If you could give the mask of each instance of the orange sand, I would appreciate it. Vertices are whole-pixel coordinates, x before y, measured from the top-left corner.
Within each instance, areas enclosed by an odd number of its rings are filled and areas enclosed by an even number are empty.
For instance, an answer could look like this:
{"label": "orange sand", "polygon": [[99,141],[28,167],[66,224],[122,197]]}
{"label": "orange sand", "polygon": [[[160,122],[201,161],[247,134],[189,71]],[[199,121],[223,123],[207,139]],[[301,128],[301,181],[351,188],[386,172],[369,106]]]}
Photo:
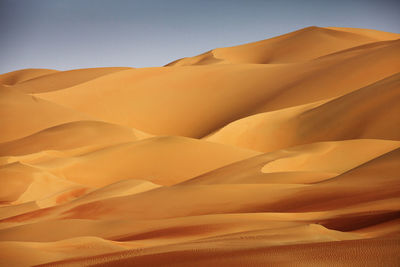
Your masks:
{"label": "orange sand", "polygon": [[129,68],[102,68],[61,71],[42,69],[26,69],[0,75],[0,246],[0,266],[280,266],[400,266],[400,35],[365,29],[310,27],[270,39],[229,48],[218,48],[194,57],[179,59],[163,67],[135,69]]}

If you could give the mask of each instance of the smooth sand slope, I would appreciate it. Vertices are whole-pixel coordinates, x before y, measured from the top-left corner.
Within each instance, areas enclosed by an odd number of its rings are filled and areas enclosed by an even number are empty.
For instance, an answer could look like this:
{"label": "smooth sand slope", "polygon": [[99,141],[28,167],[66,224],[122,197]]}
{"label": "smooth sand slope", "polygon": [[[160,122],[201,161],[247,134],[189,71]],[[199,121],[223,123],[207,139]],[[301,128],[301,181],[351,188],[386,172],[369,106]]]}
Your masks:
{"label": "smooth sand slope", "polygon": [[214,142],[218,142],[266,152],[297,145],[322,141],[341,140],[365,138],[396,140],[400,139],[399,123],[400,105],[400,73],[399,73],[345,95],[336,98],[318,102],[250,116],[233,122],[204,139]]}
{"label": "smooth sand slope", "polygon": [[109,122],[120,124],[158,135],[179,135],[198,138],[204,136],[237,119],[250,115],[314,102],[343,95],[369,85],[396,73],[400,68],[400,41],[395,40],[379,46],[352,50],[309,61],[290,64],[238,64],[174,67],[136,69],[121,71],[92,80],[83,84],[60,90],[34,95]]}
{"label": "smooth sand slope", "polygon": [[57,70],[45,69],[22,69],[24,70],[19,70],[3,74],[0,75],[0,84],[3,85],[8,86],[12,86],[25,81],[50,74],[59,72]]}
{"label": "smooth sand slope", "polygon": [[349,48],[369,43],[399,39],[399,34],[388,33],[371,30],[366,30],[346,28],[322,28],[313,26],[273,38],[232,47],[222,48],[218,48],[197,56],[178,60],[166,65],[169,66],[182,66],[193,65],[242,63],[267,64],[292,63],[311,60],[325,55]]}
{"label": "smooth sand slope", "polygon": [[2,127],[0,134],[0,142],[5,142],[21,138],[35,133],[44,129],[64,123],[73,121],[86,120],[90,119],[90,117],[79,112],[39,98],[19,92],[11,88],[2,88],[0,91],[0,123]]}
{"label": "smooth sand slope", "polygon": [[143,68],[98,68],[61,71],[42,69],[26,69],[0,75],[0,266],[333,266],[400,266],[400,226],[400,34],[365,29],[309,27],[274,38],[232,47],[215,49],[194,57],[179,59],[163,67]]}
{"label": "smooth sand slope", "polygon": [[[33,70],[22,70],[16,76],[16,74],[12,76],[13,80],[18,79],[18,83],[14,84],[12,88],[28,93],[37,93],[58,90],[66,88],[89,81],[93,79],[120,71],[126,70],[131,68],[113,67],[115,68],[101,68],[81,69],[66,71],[54,71],[50,72],[46,70],[46,75],[42,75],[45,70],[35,70],[37,75],[38,76],[33,77]],[[25,78],[29,74],[30,79]],[[21,77],[25,79],[23,81]],[[40,75],[38,75],[40,71]],[[9,77],[7,81],[10,79]]]}
{"label": "smooth sand slope", "polygon": [[[0,143],[0,156],[17,156],[37,153],[42,151],[51,150],[65,151],[85,147],[93,147],[100,148],[115,144],[122,143],[144,139],[151,136],[147,134],[134,129],[132,129],[99,121],[76,121],[63,124],[59,124],[53,127],[48,128],[23,138],[7,142]],[[59,141],[63,139],[63,143]]]}
{"label": "smooth sand slope", "polygon": [[155,137],[140,141],[124,143],[110,146],[74,157],[64,157],[33,164],[41,169],[44,169],[68,180],[95,187],[103,186],[117,181],[123,179],[136,179],[147,180],[158,184],[169,185],[191,178],[219,167],[257,155],[259,152],[237,148],[205,141],[181,137]]}

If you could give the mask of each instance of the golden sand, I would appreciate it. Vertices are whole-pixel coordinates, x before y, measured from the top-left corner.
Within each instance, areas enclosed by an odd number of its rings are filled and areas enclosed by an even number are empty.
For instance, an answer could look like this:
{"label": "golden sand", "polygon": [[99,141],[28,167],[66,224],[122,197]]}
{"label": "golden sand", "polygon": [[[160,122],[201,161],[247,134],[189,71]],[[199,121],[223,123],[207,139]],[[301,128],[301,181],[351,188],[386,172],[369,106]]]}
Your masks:
{"label": "golden sand", "polygon": [[218,48],[196,56],[177,60],[163,67],[143,68],[101,68],[60,71],[44,69],[26,69],[0,75],[0,266],[28,266],[37,265],[62,266],[400,266],[400,34],[361,29],[310,27],[277,37],[233,47]]}

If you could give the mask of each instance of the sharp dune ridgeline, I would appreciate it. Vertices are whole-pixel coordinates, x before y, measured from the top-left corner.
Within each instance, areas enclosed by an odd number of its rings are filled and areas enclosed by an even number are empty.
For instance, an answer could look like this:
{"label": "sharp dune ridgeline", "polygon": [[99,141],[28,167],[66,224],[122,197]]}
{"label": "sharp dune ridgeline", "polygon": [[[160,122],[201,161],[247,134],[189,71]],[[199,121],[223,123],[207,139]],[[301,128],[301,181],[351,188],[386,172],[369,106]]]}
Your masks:
{"label": "sharp dune ridgeline", "polygon": [[162,67],[142,68],[113,67],[61,71],[46,69],[24,69],[0,75],[0,266],[327,266],[400,266],[400,34],[365,29],[309,27],[277,37],[233,47],[215,49],[196,56],[179,59]]}

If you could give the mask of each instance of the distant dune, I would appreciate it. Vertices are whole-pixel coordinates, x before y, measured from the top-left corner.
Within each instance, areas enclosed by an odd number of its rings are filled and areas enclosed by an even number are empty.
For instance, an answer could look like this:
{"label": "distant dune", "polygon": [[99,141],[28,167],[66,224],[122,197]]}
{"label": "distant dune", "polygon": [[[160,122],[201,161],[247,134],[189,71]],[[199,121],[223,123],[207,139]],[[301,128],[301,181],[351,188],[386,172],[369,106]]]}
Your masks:
{"label": "distant dune", "polygon": [[398,39],[400,35],[396,34],[369,30],[345,28],[323,28],[312,26],[274,38],[232,47],[214,49],[209,52],[194,57],[181,59],[168,64],[167,66],[201,65],[218,64],[242,64],[246,63],[255,64],[268,64],[295,63],[307,61],[314,59],[340,51],[366,44]]}
{"label": "distant dune", "polygon": [[200,55],[176,60],[162,67],[136,69],[120,67],[70,70],[26,69],[0,75],[0,255],[0,266],[326,266],[400,266],[400,230],[400,34],[365,29],[309,27],[274,38],[232,47],[214,49]]}

